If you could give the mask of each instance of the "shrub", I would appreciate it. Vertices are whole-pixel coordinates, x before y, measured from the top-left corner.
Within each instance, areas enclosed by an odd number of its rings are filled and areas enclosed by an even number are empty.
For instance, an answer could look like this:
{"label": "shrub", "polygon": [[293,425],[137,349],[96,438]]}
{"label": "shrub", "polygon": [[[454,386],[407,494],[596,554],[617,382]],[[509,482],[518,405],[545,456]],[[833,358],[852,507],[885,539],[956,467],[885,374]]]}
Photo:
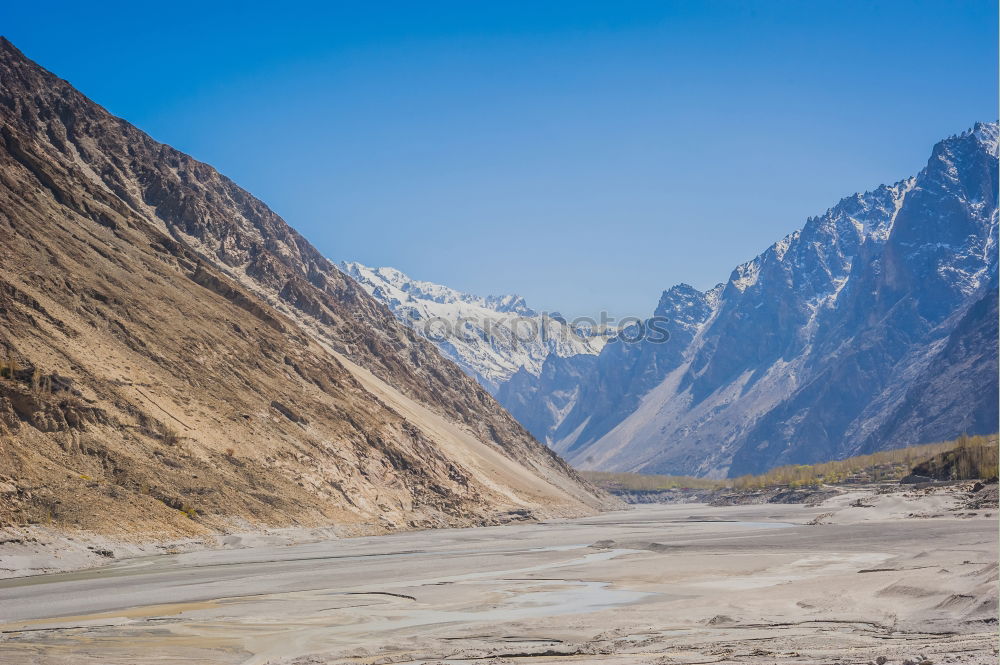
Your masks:
{"label": "shrub", "polygon": [[716,480],[678,476],[586,471],[581,472],[584,478],[609,490],[654,491],[680,488],[699,489],[729,489],[750,490],[781,486],[798,488],[854,482],[874,482],[899,480],[923,464],[947,465],[952,479],[988,478],[998,475],[998,435],[982,436],[962,436],[955,440],[908,447],[810,465],[789,465],[775,468],[759,475],[747,475],[731,479]]}
{"label": "shrub", "polygon": [[0,364],[0,376],[9,379],[14,380],[19,369],[15,358],[12,351],[8,351],[6,361]]}
{"label": "shrub", "polygon": [[164,444],[171,446],[177,445],[180,441],[180,437],[176,430],[170,426],[165,424],[161,426],[161,438]]}

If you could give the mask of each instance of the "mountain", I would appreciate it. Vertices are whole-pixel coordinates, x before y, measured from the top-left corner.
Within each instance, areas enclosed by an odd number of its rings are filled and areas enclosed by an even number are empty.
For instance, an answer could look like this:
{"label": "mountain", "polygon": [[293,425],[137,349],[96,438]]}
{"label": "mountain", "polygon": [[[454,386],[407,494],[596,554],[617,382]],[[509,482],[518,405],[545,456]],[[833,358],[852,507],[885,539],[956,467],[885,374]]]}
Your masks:
{"label": "mountain", "polygon": [[727,282],[704,294],[682,284],[665,292],[655,313],[670,320],[671,336],[665,343],[610,341],[586,371],[551,388],[543,380],[502,386],[498,392],[510,404],[519,392],[533,402],[558,402],[573,393],[572,406],[526,417],[525,425],[573,463],[586,468],[716,476],[756,473],[781,464],[806,463],[997,429],[997,124],[982,124],[936,144],[926,167],[915,177],[849,197],[733,271]]}
{"label": "mountain", "polygon": [[256,525],[335,524],[359,531],[499,522],[521,515],[573,515],[593,512],[611,504],[509,416],[485,390],[339,270],[260,201],[209,166],[156,141],[23,56],[9,41],[0,40],[0,511],[0,524],[38,522],[149,535],[209,532]]}
{"label": "mountain", "polygon": [[513,295],[483,297],[460,292],[435,283],[415,280],[393,267],[371,268],[355,262],[343,262],[340,267],[372,296],[385,305],[402,321],[426,338],[435,342],[441,352],[455,362],[494,395],[499,386],[521,371],[533,376],[538,376],[546,359],[552,357],[562,358],[583,354],[596,355],[604,345],[605,338],[586,329],[575,329],[559,315],[536,312],[527,306],[523,298]]}
{"label": "mountain", "polygon": [[596,355],[582,354],[566,357],[551,354],[544,362],[537,376],[522,368],[501,385],[496,395],[497,400],[538,439],[551,445],[550,433],[574,408],[584,387],[583,380],[592,373],[598,360]]}
{"label": "mountain", "polygon": [[[654,313],[663,323],[668,336],[665,343],[654,343],[645,339],[633,342],[625,335],[612,337],[597,358],[548,358],[538,379],[526,375],[516,376],[501,387],[497,394],[498,400],[539,439],[553,445],[557,442],[563,446],[578,439],[586,440],[613,427],[637,407],[639,397],[658,383],[684,360],[680,350],[687,347],[699,327],[711,313],[718,297],[717,290],[704,294],[682,283],[664,293]],[[600,383],[592,383],[593,377],[600,377]]]}

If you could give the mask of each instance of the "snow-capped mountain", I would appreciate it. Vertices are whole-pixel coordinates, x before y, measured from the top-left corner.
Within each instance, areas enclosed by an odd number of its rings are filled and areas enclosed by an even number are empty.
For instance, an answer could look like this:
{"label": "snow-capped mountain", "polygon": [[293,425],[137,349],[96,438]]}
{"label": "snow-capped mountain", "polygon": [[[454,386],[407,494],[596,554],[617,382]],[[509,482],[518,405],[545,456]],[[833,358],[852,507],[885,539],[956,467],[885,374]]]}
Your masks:
{"label": "snow-capped mountain", "polygon": [[550,358],[536,378],[520,375],[498,391],[502,403],[537,436],[579,467],[720,476],[756,472],[781,464],[804,463],[997,429],[997,124],[979,124],[974,129],[936,144],[926,167],[916,177],[849,197],[733,271],[727,282],[704,294],[682,284],[665,292],[656,313],[672,319],[671,337],[665,344],[609,342],[597,358],[565,368],[573,359]]}
{"label": "snow-capped mountain", "polygon": [[496,392],[497,400],[538,439],[550,445],[567,438],[575,439],[593,432],[605,432],[638,407],[638,398],[662,380],[666,374],[684,361],[682,353],[717,304],[721,286],[703,294],[685,283],[665,291],[653,315],[664,321],[669,338],[666,343],[654,343],[648,340],[628,342],[612,337],[597,357],[548,357],[537,377],[520,372]]}
{"label": "snow-capped mountain", "polygon": [[355,262],[343,262],[338,266],[376,299],[385,304],[399,319],[436,344],[441,351],[492,392],[520,371],[532,376],[539,375],[546,358],[597,354],[605,344],[605,337],[584,328],[575,328],[556,313],[549,314],[533,311],[520,296],[510,295],[484,297],[465,293],[431,282],[415,280],[398,270],[390,267],[371,268]]}

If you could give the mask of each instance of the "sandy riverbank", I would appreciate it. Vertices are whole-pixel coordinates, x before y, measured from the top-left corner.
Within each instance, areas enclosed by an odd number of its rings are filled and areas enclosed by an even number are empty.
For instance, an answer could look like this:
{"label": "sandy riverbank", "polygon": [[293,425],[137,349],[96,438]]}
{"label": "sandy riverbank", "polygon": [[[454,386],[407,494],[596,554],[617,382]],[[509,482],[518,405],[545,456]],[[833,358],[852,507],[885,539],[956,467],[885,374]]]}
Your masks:
{"label": "sandy riverbank", "polygon": [[843,494],[818,506],[784,505],[713,507],[697,504],[650,506],[583,519],[472,529],[430,531],[294,544],[267,541],[230,543],[230,548],[121,560],[97,569],[0,581],[0,663],[481,663],[821,663],[868,663],[883,655],[889,662],[996,663],[997,654],[997,525],[995,508],[967,509],[967,487],[877,494],[871,490]]}

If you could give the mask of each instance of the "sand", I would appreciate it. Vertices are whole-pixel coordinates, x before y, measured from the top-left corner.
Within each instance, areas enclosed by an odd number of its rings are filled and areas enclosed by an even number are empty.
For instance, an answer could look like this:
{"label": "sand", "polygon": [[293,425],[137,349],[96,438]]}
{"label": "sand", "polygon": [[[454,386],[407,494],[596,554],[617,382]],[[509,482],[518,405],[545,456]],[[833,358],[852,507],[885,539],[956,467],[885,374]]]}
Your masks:
{"label": "sand", "polygon": [[868,663],[883,655],[890,662],[995,663],[997,659],[997,511],[964,509],[962,487],[878,494],[873,489],[844,494],[818,506],[784,505],[713,507],[701,504],[653,505],[576,520],[301,542],[261,539],[227,543],[226,548],[123,559],[97,569],[0,580],[0,663],[550,663]]}

